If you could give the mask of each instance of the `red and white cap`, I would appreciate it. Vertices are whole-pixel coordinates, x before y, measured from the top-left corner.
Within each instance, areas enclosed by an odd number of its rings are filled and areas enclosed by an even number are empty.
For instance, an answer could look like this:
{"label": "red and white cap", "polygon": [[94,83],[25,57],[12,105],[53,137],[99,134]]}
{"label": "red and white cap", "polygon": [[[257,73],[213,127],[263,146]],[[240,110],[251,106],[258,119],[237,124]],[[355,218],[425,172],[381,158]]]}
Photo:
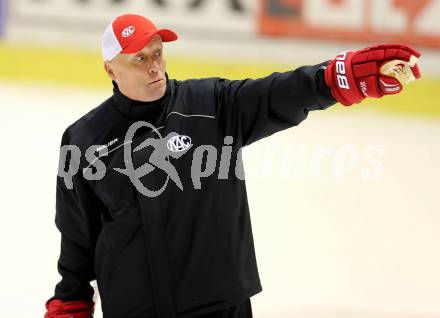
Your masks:
{"label": "red and white cap", "polygon": [[159,29],[149,20],[143,16],[132,14],[126,14],[117,17],[108,25],[101,38],[102,54],[104,61],[109,61],[111,60],[120,53],[134,53],[142,50],[155,35],[159,35],[164,43],[177,40],[178,37],[176,33],[168,29]]}

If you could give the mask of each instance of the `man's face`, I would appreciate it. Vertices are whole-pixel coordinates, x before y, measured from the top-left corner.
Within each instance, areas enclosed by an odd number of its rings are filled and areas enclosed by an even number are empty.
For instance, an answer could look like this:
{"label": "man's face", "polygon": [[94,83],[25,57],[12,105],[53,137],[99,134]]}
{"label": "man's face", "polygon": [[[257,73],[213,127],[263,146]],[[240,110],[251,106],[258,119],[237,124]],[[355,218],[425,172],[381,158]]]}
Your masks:
{"label": "man's face", "polygon": [[166,68],[166,64],[162,55],[163,47],[161,37],[156,35],[142,50],[136,53],[128,54],[118,54],[111,62],[104,62],[105,69],[110,78],[116,82],[121,92],[128,97],[135,100],[144,101],[153,101],[159,99],[164,95],[166,88],[166,78],[165,74]]}

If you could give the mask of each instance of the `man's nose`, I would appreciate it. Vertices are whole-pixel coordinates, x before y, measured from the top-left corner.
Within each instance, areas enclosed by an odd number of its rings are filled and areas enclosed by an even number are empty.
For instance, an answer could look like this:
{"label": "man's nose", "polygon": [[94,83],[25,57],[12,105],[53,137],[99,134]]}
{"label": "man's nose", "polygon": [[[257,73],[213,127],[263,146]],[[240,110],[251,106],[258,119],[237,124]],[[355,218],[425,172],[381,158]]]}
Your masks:
{"label": "man's nose", "polygon": [[159,70],[159,63],[157,61],[153,61],[149,66],[148,69],[148,73],[151,74],[157,73]]}

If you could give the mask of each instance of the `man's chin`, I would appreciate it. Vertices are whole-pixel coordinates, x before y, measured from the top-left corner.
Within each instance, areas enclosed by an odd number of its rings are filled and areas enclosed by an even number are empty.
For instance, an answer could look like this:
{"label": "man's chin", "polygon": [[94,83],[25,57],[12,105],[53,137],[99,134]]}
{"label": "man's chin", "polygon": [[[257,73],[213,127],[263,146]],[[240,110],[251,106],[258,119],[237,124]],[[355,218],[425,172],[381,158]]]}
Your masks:
{"label": "man's chin", "polygon": [[165,95],[166,89],[166,85],[163,85],[163,86],[155,88],[156,89],[149,89],[149,94],[152,98],[152,100],[157,100],[161,98]]}

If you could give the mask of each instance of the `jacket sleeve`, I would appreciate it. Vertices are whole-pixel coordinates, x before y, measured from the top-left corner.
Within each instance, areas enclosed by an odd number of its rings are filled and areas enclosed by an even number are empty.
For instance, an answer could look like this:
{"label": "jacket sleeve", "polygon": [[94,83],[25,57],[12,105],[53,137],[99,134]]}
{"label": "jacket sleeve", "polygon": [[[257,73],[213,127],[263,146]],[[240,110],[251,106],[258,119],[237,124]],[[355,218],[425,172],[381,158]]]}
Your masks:
{"label": "jacket sleeve", "polygon": [[216,114],[225,135],[232,136],[235,144],[239,146],[245,146],[274,133],[299,124],[307,117],[309,111],[325,109],[336,102],[331,94],[329,87],[325,84],[324,69],[328,61],[317,65],[301,67],[295,70],[281,73],[275,72],[265,78],[238,80],[219,79],[216,84],[215,91],[217,102]]}
{"label": "jacket sleeve", "polygon": [[[86,181],[83,176],[80,168],[77,173],[73,175],[72,180],[73,187],[67,187],[63,177],[57,176],[56,189],[56,210],[55,223],[58,229],[61,233],[61,239],[60,252],[57,267],[62,279],[56,286],[54,296],[49,299],[60,299],[64,301],[79,300],[92,300],[94,292],[90,282],[95,279],[94,264],[94,254],[96,242],[98,236],[101,228],[101,213],[105,207],[101,201],[96,197],[93,190]],[[60,167],[68,167],[72,156],[63,158],[60,151],[60,162]],[[63,134],[61,146],[69,144],[69,134],[67,129]],[[61,162],[65,159],[64,163]]]}

